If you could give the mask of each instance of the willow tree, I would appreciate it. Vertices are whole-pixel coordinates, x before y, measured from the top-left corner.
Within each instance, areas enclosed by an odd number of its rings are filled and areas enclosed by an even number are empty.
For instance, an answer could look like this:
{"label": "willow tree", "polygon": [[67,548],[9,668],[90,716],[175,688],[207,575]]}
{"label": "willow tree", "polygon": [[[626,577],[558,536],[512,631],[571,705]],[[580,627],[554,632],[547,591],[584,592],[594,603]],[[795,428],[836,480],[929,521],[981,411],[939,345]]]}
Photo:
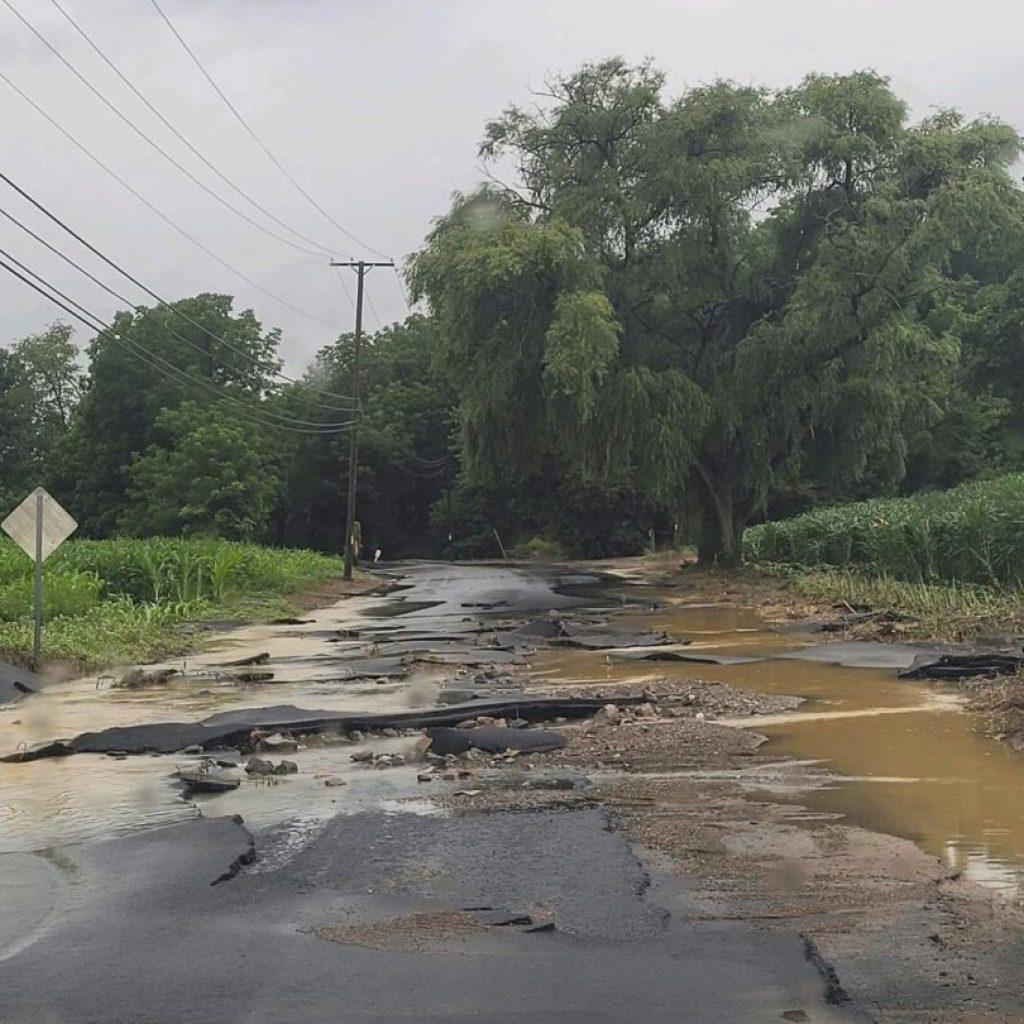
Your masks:
{"label": "willow tree", "polygon": [[554,453],[581,478],[628,488],[670,507],[686,506],[699,528],[701,560],[733,565],[740,559],[743,528],[813,449],[835,475],[854,477],[881,463],[894,479],[902,473],[904,411],[923,375],[956,358],[956,339],[930,326],[923,312],[946,259],[1009,201],[1017,137],[1004,126],[943,115],[909,128],[904,105],[878,75],[811,76],[795,89],[776,92],[717,82],[667,102],[658,70],[616,60],[590,66],[550,84],[538,109],[511,108],[487,127],[482,153],[493,169],[491,181],[470,196],[459,196],[410,265],[410,280],[441,322],[441,357],[457,391],[466,471],[472,480],[526,478]]}

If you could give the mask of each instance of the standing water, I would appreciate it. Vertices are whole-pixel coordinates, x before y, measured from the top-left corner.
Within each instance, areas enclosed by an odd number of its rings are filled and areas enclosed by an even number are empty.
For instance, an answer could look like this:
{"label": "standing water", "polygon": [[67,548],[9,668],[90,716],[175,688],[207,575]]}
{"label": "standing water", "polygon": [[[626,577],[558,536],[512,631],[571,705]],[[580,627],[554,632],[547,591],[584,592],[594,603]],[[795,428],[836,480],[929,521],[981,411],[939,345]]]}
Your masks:
{"label": "standing water", "polygon": [[624,628],[655,629],[692,641],[685,654],[761,659],[728,664],[659,661],[625,662],[578,650],[543,652],[532,663],[538,677],[595,684],[650,679],[688,680],[706,679],[761,693],[795,695],[806,699],[797,712],[721,720],[725,724],[751,728],[770,737],[762,752],[812,761],[842,776],[822,788],[797,794],[799,803],[820,812],[843,814],[853,824],[913,840],[967,877],[1018,898],[1024,895],[1024,757],[979,732],[977,718],[962,711],[959,696],[927,682],[898,679],[894,668],[852,667],[791,657],[810,644],[808,640],[776,633],[751,610],[729,606],[676,605],[648,614],[625,614],[617,620]]}

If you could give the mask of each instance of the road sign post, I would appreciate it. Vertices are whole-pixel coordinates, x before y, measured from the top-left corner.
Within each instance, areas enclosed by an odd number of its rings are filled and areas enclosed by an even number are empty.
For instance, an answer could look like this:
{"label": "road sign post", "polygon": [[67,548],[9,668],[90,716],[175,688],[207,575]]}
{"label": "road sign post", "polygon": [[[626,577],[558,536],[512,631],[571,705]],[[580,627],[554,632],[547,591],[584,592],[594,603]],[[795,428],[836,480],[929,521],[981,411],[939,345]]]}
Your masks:
{"label": "road sign post", "polygon": [[41,657],[43,598],[43,563],[77,527],[77,523],[47,491],[40,487],[30,494],[0,525],[3,530],[34,561],[34,607],[33,668],[38,669]]}
{"label": "road sign post", "polygon": [[36,515],[35,519],[36,525],[34,579],[34,623],[33,646],[33,669],[39,668],[41,655],[42,627],[43,575],[43,560],[42,556],[43,534],[43,493],[40,489],[35,494]]}

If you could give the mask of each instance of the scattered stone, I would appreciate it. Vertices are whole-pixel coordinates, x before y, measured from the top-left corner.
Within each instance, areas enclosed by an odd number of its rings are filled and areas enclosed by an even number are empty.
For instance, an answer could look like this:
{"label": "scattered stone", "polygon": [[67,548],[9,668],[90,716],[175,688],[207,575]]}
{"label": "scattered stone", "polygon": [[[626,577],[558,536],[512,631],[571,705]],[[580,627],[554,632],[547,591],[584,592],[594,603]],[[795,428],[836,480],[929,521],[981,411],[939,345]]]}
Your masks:
{"label": "scattered stone", "polygon": [[188,756],[203,754],[203,747],[199,744],[192,744],[182,749],[180,753]]}
{"label": "scattered stone", "polygon": [[597,711],[592,720],[594,726],[615,725],[619,723],[621,717],[621,713],[617,705],[610,703],[605,705]]}
{"label": "scattered stone", "polygon": [[378,685],[386,685],[391,681],[386,677],[382,676],[376,678],[375,683]]}
{"label": "scattered stone", "polygon": [[359,730],[351,730],[348,734],[348,739],[353,742],[360,743],[366,738],[363,732]]}
{"label": "scattered stone", "polygon": [[274,773],[274,767],[271,761],[257,757],[253,757],[248,760],[245,766],[246,773],[252,775],[269,775]]}
{"label": "scattered stone", "polygon": [[475,725],[478,727],[490,727],[507,728],[507,722],[505,718],[482,715],[475,718]]}
{"label": "scattered stone", "polygon": [[397,738],[399,734],[398,730],[393,728],[386,728],[382,730],[382,736],[388,738]]}
{"label": "scattered stone", "polygon": [[138,668],[127,673],[117,682],[113,684],[115,688],[140,689],[163,685],[180,674],[177,669],[169,668],[159,669],[148,672]]}
{"label": "scattered stone", "polygon": [[452,796],[474,797],[480,794],[483,791],[479,789],[464,789],[453,792]]}
{"label": "scattered stone", "polygon": [[293,738],[280,733],[276,733],[264,737],[258,741],[257,749],[261,751],[281,753],[297,751],[299,745],[297,741]]}
{"label": "scattered stone", "polygon": [[478,723],[477,719],[466,719],[456,724],[455,728],[462,729],[473,729],[477,727]]}
{"label": "scattered stone", "polygon": [[350,755],[350,759],[354,762],[361,763],[372,762],[374,759],[374,753],[370,750],[361,750]]}
{"label": "scattered stone", "polygon": [[337,776],[331,776],[324,780],[324,786],[330,788],[343,786],[347,784],[345,780]]}
{"label": "scattered stone", "polygon": [[417,783],[423,783],[432,782],[435,777],[434,773],[431,771],[424,771],[417,774]]}
{"label": "scattered stone", "polygon": [[657,717],[658,712],[654,705],[649,701],[640,705],[635,710],[636,717],[647,718]]}
{"label": "scattered stone", "polygon": [[282,760],[273,770],[274,775],[281,775],[296,774],[298,771],[298,766],[295,762],[287,760]]}

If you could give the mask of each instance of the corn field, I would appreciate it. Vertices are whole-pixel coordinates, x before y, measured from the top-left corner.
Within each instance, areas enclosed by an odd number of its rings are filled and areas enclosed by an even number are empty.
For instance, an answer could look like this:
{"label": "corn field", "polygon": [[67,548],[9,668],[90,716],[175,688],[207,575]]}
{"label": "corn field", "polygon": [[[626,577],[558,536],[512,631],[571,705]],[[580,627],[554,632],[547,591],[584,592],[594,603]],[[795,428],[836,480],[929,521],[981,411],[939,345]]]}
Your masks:
{"label": "corn field", "polygon": [[[125,603],[154,609],[221,601],[234,595],[256,593],[283,594],[339,572],[339,560],[307,550],[275,549],[228,541],[155,538],[69,541],[48,560],[45,567],[44,618],[85,616],[99,604]],[[6,540],[0,543],[0,621],[12,622],[30,616],[32,605],[32,564],[21,550]]]}
{"label": "corn field", "polygon": [[779,563],[806,566],[849,566],[914,582],[954,582],[994,587],[1020,587],[1024,578],[1024,474],[1012,474],[990,480],[971,483],[947,491],[923,493],[901,499],[876,499],[843,506],[816,509],[788,520],[760,525],[745,532],[744,550],[747,560],[757,563]]}

